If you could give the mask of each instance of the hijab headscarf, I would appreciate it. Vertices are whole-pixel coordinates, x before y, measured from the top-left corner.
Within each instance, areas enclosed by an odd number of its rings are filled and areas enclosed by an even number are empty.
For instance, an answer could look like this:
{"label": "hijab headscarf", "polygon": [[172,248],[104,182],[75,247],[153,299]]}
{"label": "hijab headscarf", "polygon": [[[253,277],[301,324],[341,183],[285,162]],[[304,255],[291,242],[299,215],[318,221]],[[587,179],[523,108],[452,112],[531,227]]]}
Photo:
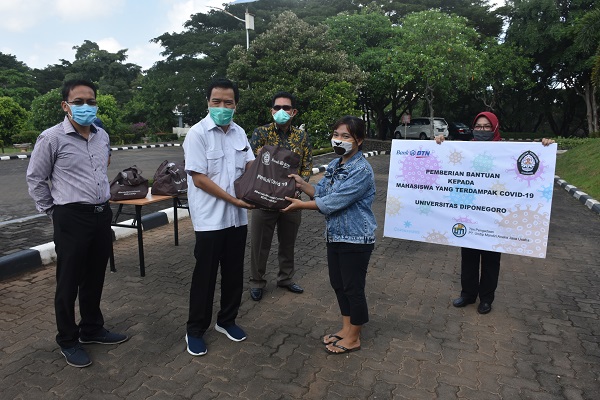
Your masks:
{"label": "hijab headscarf", "polygon": [[474,127],[478,118],[483,117],[485,117],[489,121],[492,126],[492,131],[493,129],[494,135],[491,141],[499,141],[502,139],[501,138],[499,130],[499,122],[497,117],[494,113],[488,112],[480,112],[475,118],[472,126]]}

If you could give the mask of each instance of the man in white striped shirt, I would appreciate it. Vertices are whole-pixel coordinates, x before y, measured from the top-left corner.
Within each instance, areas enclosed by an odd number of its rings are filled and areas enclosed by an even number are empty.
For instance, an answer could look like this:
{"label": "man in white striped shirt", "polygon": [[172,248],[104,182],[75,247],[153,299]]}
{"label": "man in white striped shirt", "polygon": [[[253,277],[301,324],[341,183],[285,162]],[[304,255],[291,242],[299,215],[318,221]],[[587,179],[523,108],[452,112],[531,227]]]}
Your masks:
{"label": "man in white striped shirt", "polygon": [[[54,241],[57,253],[55,307],[58,334],[55,338],[68,364],[77,367],[86,367],[92,363],[81,343],[117,344],[128,340],[128,336],[106,331],[100,305],[107,263],[110,255],[112,238],[111,223],[112,213],[108,202],[110,194],[107,170],[110,160],[110,141],[106,131],[93,125],[97,110],[96,88],[90,81],[76,80],[64,83],[61,105],[66,114],[62,122],[42,132],[38,138],[30,159],[27,174],[29,193],[34,200],[38,210],[51,216],[54,228]],[[78,325],[75,320],[75,302],[78,296],[81,319]]]}

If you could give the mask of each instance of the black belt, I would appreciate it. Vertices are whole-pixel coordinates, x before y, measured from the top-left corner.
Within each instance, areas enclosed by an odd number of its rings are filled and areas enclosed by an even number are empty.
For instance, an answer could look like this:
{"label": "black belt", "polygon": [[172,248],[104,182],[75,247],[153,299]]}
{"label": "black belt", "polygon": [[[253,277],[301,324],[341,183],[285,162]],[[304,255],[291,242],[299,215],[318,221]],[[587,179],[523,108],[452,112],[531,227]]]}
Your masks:
{"label": "black belt", "polygon": [[110,208],[109,205],[109,201],[99,204],[74,203],[70,203],[63,205],[63,207],[84,212],[97,213],[102,213],[106,211]]}

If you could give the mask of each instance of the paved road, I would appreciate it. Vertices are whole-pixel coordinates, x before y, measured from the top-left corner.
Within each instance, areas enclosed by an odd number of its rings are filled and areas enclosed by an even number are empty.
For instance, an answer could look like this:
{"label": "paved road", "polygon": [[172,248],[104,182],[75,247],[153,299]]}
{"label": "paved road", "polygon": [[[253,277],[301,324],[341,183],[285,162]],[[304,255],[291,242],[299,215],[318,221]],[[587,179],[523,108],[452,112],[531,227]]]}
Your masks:
{"label": "paved road", "polygon": [[[6,255],[35,246],[52,241],[52,227],[48,218],[38,213],[32,200],[27,191],[25,177],[29,159],[0,161],[0,201],[2,205],[0,213],[0,257]],[[183,147],[165,147],[157,148],[113,151],[108,172],[109,179],[113,178],[121,170],[135,164],[142,169],[144,176],[151,178],[161,162],[165,160],[174,161],[183,159]],[[169,206],[158,202],[156,205],[149,206],[143,211],[150,212]],[[16,219],[21,222],[10,222]]]}
{"label": "paved road", "polygon": [[[27,191],[25,177],[29,159],[0,161],[0,205],[0,257],[52,241],[52,227],[48,218],[38,213],[32,200]],[[183,147],[164,147],[162,148],[137,149],[113,151],[108,172],[109,179],[113,179],[119,171],[134,164],[141,168],[145,177],[151,178],[161,162],[165,160],[174,161],[183,160]],[[144,208],[144,213],[148,213],[169,207],[164,203],[157,203]],[[327,163],[332,155],[315,156],[315,166]]]}
{"label": "paved road", "polygon": [[557,187],[554,192],[548,257],[542,260],[503,254],[499,289],[492,313],[477,315],[476,304],[458,310],[449,303],[460,292],[458,248],[381,237],[389,156],[369,157],[376,172],[378,191],[374,208],[380,226],[369,270],[367,289],[371,321],[365,327],[361,351],[344,356],[326,355],[320,343],[321,336],[336,329],[339,316],[335,300],[327,279],[322,216],[316,212],[304,212],[297,250],[297,282],[305,287],[305,294],[298,295],[276,288],[276,251],[270,255],[266,296],[259,304],[250,300],[247,283],[238,320],[248,333],[248,340],[237,344],[211,329],[206,335],[208,355],[195,358],[186,353],[184,341],[189,285],[193,264],[193,234],[189,218],[182,222],[179,248],[171,245],[171,225],[145,232],[147,277],[138,276],[135,236],[114,243],[118,272],[107,276],[103,305],[107,328],[132,334],[131,340],[118,346],[86,345],[95,364],[82,370],[67,366],[56,347],[53,310],[54,266],[0,284],[0,398],[5,399],[312,399],[532,399],[555,400],[597,399],[600,391],[600,278],[597,247],[600,240],[600,218]]}
{"label": "paved road", "polygon": [[[0,202],[3,206],[0,212],[0,222],[30,216],[37,213],[34,203],[28,193],[25,178],[27,168],[29,164],[29,159],[20,159],[0,162],[0,188]],[[109,179],[115,178],[117,172],[134,164],[141,168],[145,177],[151,178],[161,162],[167,159],[171,161],[183,160],[183,147],[164,147],[162,148],[138,149],[113,151],[108,172]]]}

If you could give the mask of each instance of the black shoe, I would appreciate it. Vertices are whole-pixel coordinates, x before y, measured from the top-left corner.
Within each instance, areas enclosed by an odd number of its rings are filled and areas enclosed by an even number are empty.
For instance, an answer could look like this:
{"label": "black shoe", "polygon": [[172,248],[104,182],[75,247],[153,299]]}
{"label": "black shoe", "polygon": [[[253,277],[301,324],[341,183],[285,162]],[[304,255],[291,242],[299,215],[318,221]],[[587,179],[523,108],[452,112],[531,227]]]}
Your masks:
{"label": "black shoe", "polygon": [[291,283],[288,285],[282,285],[278,286],[281,288],[285,288],[289,290],[291,292],[299,294],[304,292],[304,290],[302,287],[295,283]]}
{"label": "black shoe", "polygon": [[452,303],[454,307],[465,307],[466,305],[475,303],[475,300],[473,299],[469,299],[464,297],[460,297],[455,299],[454,299]]}
{"label": "black shoe", "polygon": [[78,342],[74,347],[68,348],[61,348],[61,352],[64,356],[68,365],[80,368],[86,367],[92,364],[92,362],[89,357],[87,353]]}
{"label": "black shoe", "polygon": [[490,312],[492,308],[490,303],[485,302],[481,302],[478,307],[476,311],[480,314],[486,314]]}
{"label": "black shoe", "polygon": [[89,344],[95,343],[100,344],[108,344],[110,345],[115,344],[119,344],[129,340],[128,336],[123,334],[110,332],[104,328],[102,331],[95,336],[89,337],[82,335],[80,336],[79,341],[80,343]]}
{"label": "black shoe", "polygon": [[259,288],[251,288],[250,291],[251,296],[252,300],[256,301],[260,301],[262,299],[263,295],[263,289]]}

